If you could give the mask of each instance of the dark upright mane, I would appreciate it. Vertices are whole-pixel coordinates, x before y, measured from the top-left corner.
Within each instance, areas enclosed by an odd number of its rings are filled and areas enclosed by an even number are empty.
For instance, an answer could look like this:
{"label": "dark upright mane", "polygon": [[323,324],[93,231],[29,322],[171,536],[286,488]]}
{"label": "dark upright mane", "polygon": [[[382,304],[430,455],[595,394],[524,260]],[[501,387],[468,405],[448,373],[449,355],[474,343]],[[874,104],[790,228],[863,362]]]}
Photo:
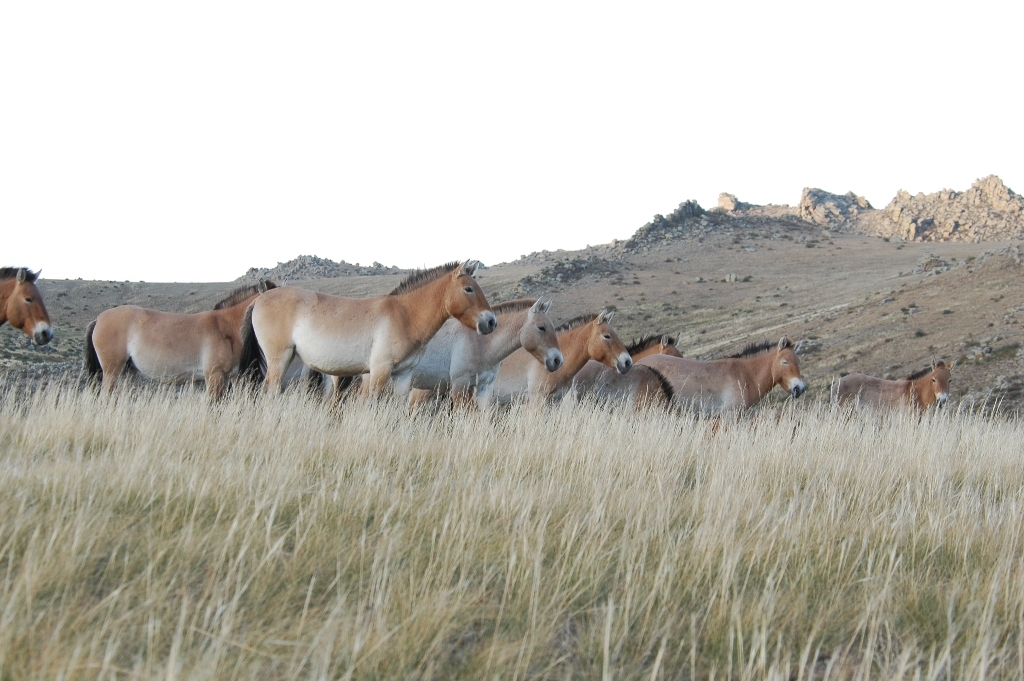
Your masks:
{"label": "dark upright mane", "polygon": [[729,358],[742,358],[761,354],[772,350],[777,344],[771,341],[766,340],[758,343],[751,343],[746,345],[741,352],[729,356]]}
{"label": "dark upright mane", "polygon": [[536,301],[535,299],[519,299],[493,305],[490,310],[497,316],[518,312],[532,308]]}
{"label": "dark upright mane", "polygon": [[0,280],[4,280],[16,278],[20,269],[25,269],[26,273],[26,282],[35,283],[38,276],[38,272],[33,272],[27,268],[9,267],[0,268]]}
{"label": "dark upright mane", "polygon": [[556,329],[556,333],[568,331],[592,322],[599,315],[593,314],[582,315],[569,320],[560,325]]}
{"label": "dark upright mane", "polygon": [[660,345],[665,334],[647,334],[631,342],[626,348],[631,356],[648,349],[656,345]]}
{"label": "dark upright mane", "polygon": [[[240,303],[259,292],[259,283],[246,286],[240,287],[231,292],[229,295],[220,301],[214,306],[213,310],[219,310],[231,307]],[[266,289],[268,290],[278,287],[275,283],[269,280],[265,280]]]}
{"label": "dark upright mane", "polygon": [[388,295],[399,295],[417,289],[442,277],[443,276],[452,272],[462,264],[458,261],[453,261],[442,265],[428,269],[418,270],[409,275],[396,287]]}
{"label": "dark upright mane", "polygon": [[933,367],[927,367],[922,369],[918,370],[907,376],[905,380],[916,380],[925,376],[929,374],[933,371]]}

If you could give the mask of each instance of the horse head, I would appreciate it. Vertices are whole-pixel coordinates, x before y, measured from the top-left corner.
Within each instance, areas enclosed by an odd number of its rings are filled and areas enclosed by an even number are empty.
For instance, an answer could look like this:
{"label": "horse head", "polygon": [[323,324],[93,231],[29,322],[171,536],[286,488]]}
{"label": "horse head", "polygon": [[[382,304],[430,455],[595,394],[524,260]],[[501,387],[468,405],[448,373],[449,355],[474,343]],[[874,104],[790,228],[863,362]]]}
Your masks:
{"label": "horse head", "polygon": [[47,344],[53,338],[53,331],[48,313],[36,284],[40,273],[21,268],[17,270],[14,287],[6,302],[6,316],[9,323],[31,337],[36,344],[41,346]]}
{"label": "horse head", "polygon": [[938,363],[934,364],[930,377],[930,388],[934,395],[934,403],[941,407],[948,401],[949,395],[949,386],[951,379],[951,372],[955,362],[947,366],[941,359]]}
{"label": "horse head", "polygon": [[554,372],[562,366],[564,359],[558,343],[555,325],[548,315],[552,301],[545,302],[539,298],[530,309],[526,320],[520,332],[520,341],[523,348],[546,367],[549,372]]}
{"label": "horse head", "polygon": [[467,260],[452,271],[445,299],[445,309],[450,316],[458,320],[468,328],[474,329],[481,335],[489,334],[497,328],[497,319],[490,307],[482,291],[473,277],[479,265],[479,261]]}
{"label": "horse head", "polygon": [[632,368],[633,361],[626,347],[610,325],[615,313],[606,309],[601,312],[591,323],[591,333],[588,342],[588,350],[591,358],[617,370],[619,374],[625,374]]}
{"label": "horse head", "polygon": [[772,376],[774,384],[779,386],[790,393],[795,398],[806,392],[807,386],[800,373],[799,363],[793,343],[784,335],[780,340],[772,354]]}
{"label": "horse head", "polygon": [[681,334],[678,334],[674,337],[665,333],[661,339],[661,347],[660,354],[681,358],[683,356],[678,346],[681,338]]}

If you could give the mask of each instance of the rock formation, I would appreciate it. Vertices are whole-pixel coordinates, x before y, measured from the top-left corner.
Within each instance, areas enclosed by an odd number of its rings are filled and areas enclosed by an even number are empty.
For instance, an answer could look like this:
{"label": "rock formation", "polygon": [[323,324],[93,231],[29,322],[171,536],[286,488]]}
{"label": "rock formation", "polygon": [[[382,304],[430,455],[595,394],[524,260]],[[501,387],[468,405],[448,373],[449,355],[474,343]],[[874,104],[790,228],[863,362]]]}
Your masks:
{"label": "rock formation", "polygon": [[864,197],[858,196],[851,192],[841,195],[833,194],[817,188],[804,188],[798,208],[798,216],[805,221],[830,229],[849,229],[863,212],[873,210],[872,206]]}
{"label": "rock formation", "polygon": [[294,259],[271,268],[251,268],[236,282],[252,282],[262,278],[271,279],[279,282],[348,276],[360,276],[403,273],[407,271],[393,266],[388,267],[375,262],[370,266],[362,266],[342,261],[338,262],[312,255],[301,255]]}
{"label": "rock formation", "polygon": [[887,238],[898,237],[905,240],[926,241],[995,241],[1024,238],[1024,198],[1009,189],[997,176],[992,175],[975,182],[970,189],[960,192],[947,189],[927,195],[920,193],[913,195],[901,190],[885,209],[864,217],[859,226],[866,232]]}

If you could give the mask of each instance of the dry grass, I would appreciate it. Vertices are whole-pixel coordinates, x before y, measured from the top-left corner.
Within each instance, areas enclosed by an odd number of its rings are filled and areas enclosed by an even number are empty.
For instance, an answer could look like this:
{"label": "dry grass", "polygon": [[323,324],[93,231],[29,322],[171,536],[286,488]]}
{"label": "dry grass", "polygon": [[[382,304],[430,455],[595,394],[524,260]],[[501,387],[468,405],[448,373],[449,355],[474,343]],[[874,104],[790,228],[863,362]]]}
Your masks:
{"label": "dry grass", "polygon": [[854,678],[1002,678],[1024,676],[1024,612],[1022,423],[968,415],[844,417],[803,403],[726,422],[714,433],[711,422],[658,414],[614,413],[591,407],[522,408],[497,416],[410,416],[394,405],[347,404],[338,415],[296,393],[254,403],[238,396],[211,407],[202,394],[127,390],[112,401],[56,386],[32,395],[0,394],[0,678],[390,678]]}

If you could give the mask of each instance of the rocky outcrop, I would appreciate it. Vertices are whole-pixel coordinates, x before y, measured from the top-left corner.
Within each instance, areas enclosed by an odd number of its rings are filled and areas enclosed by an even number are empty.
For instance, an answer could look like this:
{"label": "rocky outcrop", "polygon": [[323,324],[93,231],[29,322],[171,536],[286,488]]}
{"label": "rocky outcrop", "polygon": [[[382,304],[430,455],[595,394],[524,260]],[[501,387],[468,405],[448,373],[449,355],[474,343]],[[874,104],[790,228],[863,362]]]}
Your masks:
{"label": "rocky outcrop", "polygon": [[918,241],[995,241],[1024,238],[1024,198],[1009,189],[997,176],[992,175],[975,182],[970,189],[960,192],[947,189],[927,195],[920,193],[913,195],[901,190],[886,208],[862,219],[860,226],[864,231],[882,237]]}
{"label": "rocky outcrop", "polygon": [[805,221],[830,229],[842,229],[852,227],[859,216],[866,211],[873,210],[872,206],[865,198],[850,192],[843,195],[833,194],[817,188],[804,188],[798,208],[798,216]]}
{"label": "rocky outcrop", "polygon": [[655,215],[652,221],[641,227],[626,244],[627,249],[631,250],[657,242],[662,239],[680,235],[688,231],[694,221],[705,214],[704,209],[695,200],[689,200],[680,204],[675,211],[666,216],[659,214]]}
{"label": "rocky outcrop", "polygon": [[362,266],[344,261],[336,262],[328,259],[310,255],[303,255],[284,263],[278,263],[274,268],[251,268],[236,282],[253,282],[261,278],[274,280],[278,282],[351,276],[360,276],[404,273],[408,271],[393,266],[387,267],[375,262],[370,266]]}

